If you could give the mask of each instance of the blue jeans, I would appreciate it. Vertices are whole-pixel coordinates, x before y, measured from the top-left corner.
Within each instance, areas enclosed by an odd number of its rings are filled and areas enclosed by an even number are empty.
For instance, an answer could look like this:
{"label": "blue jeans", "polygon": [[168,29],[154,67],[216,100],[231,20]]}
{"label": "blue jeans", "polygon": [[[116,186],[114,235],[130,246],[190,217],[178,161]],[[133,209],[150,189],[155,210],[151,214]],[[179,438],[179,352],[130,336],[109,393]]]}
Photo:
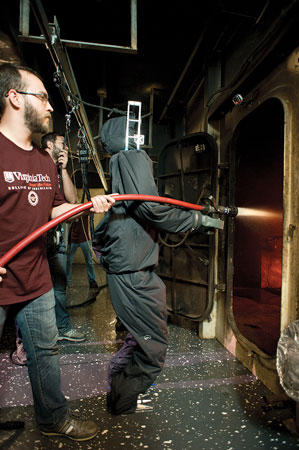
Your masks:
{"label": "blue jeans", "polygon": [[[23,345],[27,356],[27,365],[33,394],[34,406],[36,417],[39,424],[54,424],[59,426],[63,424],[68,414],[67,402],[61,391],[61,383],[59,357],[57,342],[58,335],[57,330],[55,312],[55,298],[52,290],[29,302],[13,305],[16,310],[16,319],[21,331],[23,341]],[[0,306],[0,332],[2,332],[1,325],[5,321],[6,313],[5,309]]]}
{"label": "blue jeans", "polygon": [[67,255],[65,244],[61,243],[57,251],[53,253],[48,253],[48,259],[50,270],[53,286],[55,298],[55,304],[56,322],[59,333],[60,336],[71,330],[70,316],[66,309],[66,293],[67,281],[66,277]]}
{"label": "blue jeans", "polygon": [[75,254],[78,248],[80,247],[83,253],[85,259],[88,278],[89,284],[94,281],[95,281],[95,275],[93,262],[92,257],[92,253],[90,247],[90,242],[86,241],[85,242],[79,243],[71,243],[71,244],[68,256],[67,265],[67,284],[69,284],[71,278],[72,270],[72,266]]}

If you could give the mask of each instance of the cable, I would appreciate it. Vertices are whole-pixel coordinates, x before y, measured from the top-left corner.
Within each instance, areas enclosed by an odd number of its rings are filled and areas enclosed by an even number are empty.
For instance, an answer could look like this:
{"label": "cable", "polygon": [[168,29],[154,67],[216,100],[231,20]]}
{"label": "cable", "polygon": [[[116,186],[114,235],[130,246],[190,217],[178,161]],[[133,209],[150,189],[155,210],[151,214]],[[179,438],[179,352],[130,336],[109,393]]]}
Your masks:
{"label": "cable", "polygon": [[66,91],[72,99],[74,99],[79,103],[95,108],[110,111],[110,115],[113,113],[118,113],[124,115],[128,114],[127,113],[126,111],[120,110],[116,108],[110,108],[94,104],[84,101],[74,94],[67,88],[62,84],[58,87],[60,87]]}
{"label": "cable", "polygon": [[[161,237],[161,233],[160,232],[158,233],[159,239],[160,242],[165,246],[171,248],[176,248],[182,245],[186,240],[190,233],[190,231],[187,231],[184,235],[184,236],[178,243],[174,244],[170,244],[164,239]],[[168,237],[169,233],[167,233],[166,238]]]}
{"label": "cable", "polygon": [[[89,202],[79,205],[53,219],[37,229],[17,244],[4,255],[0,259],[0,267],[4,267],[11,259],[23,249],[43,234],[60,223],[81,212],[89,209],[93,206],[91,200]],[[115,201],[126,201],[130,200],[145,201],[163,203],[184,207],[190,209],[202,211],[204,210],[204,206],[185,202],[171,198],[149,195],[125,194],[121,195],[113,194]]]}

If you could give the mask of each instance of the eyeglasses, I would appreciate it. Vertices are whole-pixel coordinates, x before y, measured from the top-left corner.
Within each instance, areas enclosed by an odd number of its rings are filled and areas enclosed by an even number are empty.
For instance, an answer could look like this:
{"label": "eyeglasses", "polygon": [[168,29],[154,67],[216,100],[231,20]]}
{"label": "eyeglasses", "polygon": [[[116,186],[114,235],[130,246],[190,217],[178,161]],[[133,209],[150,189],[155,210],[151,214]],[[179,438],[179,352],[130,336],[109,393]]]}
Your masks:
{"label": "eyeglasses", "polygon": [[28,95],[32,95],[36,97],[46,106],[49,100],[48,94],[44,92],[36,93],[27,92],[23,91],[15,91],[21,94]]}
{"label": "eyeglasses", "polygon": [[[21,94],[28,95],[32,95],[36,97],[46,106],[49,100],[48,94],[44,92],[36,93],[27,92],[23,91],[16,90],[16,92]],[[8,94],[8,92],[6,95],[7,98]]]}

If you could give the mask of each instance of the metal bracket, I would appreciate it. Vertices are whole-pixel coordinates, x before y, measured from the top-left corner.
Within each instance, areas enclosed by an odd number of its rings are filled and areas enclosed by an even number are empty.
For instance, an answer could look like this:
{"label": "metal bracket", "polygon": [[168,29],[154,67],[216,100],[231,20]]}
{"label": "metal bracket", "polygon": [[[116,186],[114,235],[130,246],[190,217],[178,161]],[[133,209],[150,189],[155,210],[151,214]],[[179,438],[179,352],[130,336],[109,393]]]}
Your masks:
{"label": "metal bracket", "polygon": [[[60,40],[66,47],[85,48],[94,50],[111,51],[125,53],[130,53],[134,54],[137,53],[137,0],[130,0],[131,20],[131,47],[104,44],[62,39]],[[34,36],[29,34],[29,23],[30,9],[29,2],[33,8],[34,7],[34,3],[42,5],[40,1],[26,0],[20,0],[20,16],[19,27],[20,35],[18,36],[21,41],[35,43],[46,44],[46,36]],[[60,33],[58,33],[59,39],[60,37]]]}
{"label": "metal bracket", "polygon": [[296,226],[292,224],[290,224],[288,230],[287,237],[287,241],[291,241],[293,239],[294,231],[296,230]]}

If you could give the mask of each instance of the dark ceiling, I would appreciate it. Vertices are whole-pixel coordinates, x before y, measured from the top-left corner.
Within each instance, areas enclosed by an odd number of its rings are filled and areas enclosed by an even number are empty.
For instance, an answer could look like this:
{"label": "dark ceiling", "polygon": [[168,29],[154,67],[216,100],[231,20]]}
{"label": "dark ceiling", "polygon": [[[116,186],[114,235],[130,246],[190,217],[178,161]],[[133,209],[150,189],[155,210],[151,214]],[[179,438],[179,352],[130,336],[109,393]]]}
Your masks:
{"label": "dark ceiling", "polygon": [[[233,40],[238,39],[238,33],[247,28],[253,27],[269,6],[269,0],[216,0],[202,1],[186,0],[182,1],[168,0],[137,0],[137,7],[137,54],[130,54],[75,48],[67,48],[68,53],[82,98],[89,103],[98,103],[97,89],[104,88],[108,94],[104,105],[110,108],[126,109],[127,100],[141,100],[148,109],[150,87],[155,89],[154,119],[158,120],[197,43],[200,38],[201,43],[171,103],[168,114],[188,101],[206,68],[207,61],[215,56],[227,52]],[[130,46],[130,0],[87,0],[79,2],[68,0],[41,1],[48,20],[52,23],[55,15],[60,27],[61,39],[108,44]],[[64,106],[53,83],[54,64],[44,44],[20,42],[19,47],[28,65],[39,70],[44,77],[56,110]],[[6,2],[6,20],[2,21],[2,29],[8,29],[17,37],[18,31],[19,1]],[[40,36],[41,32],[32,13],[30,23],[30,35]],[[87,109],[88,115],[93,113]]]}

